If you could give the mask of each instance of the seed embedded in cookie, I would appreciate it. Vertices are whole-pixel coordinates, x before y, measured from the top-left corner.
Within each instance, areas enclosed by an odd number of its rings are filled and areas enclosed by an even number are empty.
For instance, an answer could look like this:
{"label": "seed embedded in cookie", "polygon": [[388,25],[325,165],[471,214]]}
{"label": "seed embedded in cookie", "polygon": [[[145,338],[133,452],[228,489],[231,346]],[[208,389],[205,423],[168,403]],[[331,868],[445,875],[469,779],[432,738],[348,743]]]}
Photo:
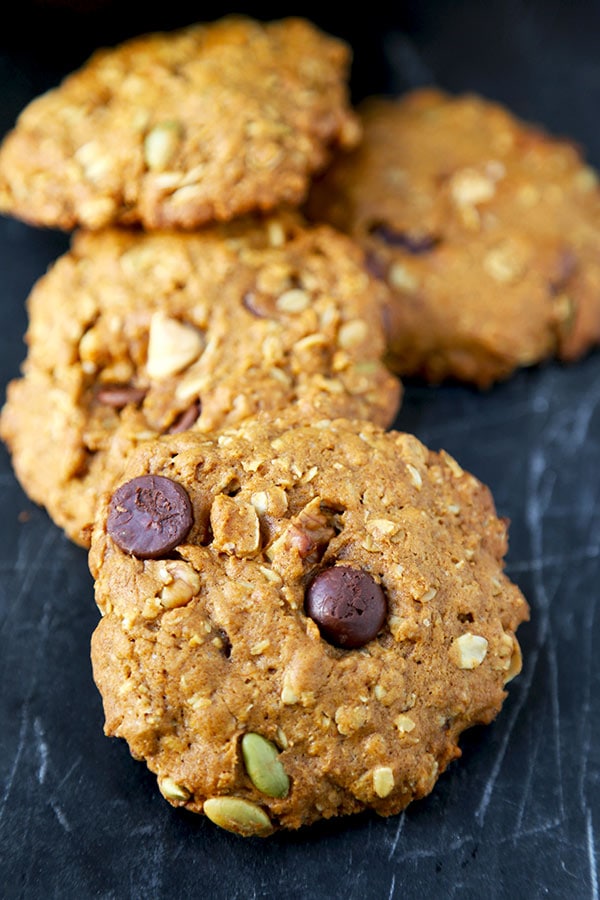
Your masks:
{"label": "seed embedded in cookie", "polygon": [[[354,242],[327,226],[309,227],[299,215],[283,211],[270,219],[250,218],[189,233],[163,232],[157,234],[113,229],[98,233],[78,232],[68,253],[59,259],[36,286],[29,298],[28,351],[21,377],[10,384],[0,420],[0,433],[11,450],[15,470],[29,497],[42,504],[74,540],[87,545],[98,494],[113,488],[127,453],[143,439],[188,430],[215,431],[263,411],[295,410],[299,419],[364,418],[390,425],[400,404],[401,384],[384,365],[385,338],[383,321],[385,290],[367,271],[362,252]],[[248,294],[253,296],[261,315],[247,303]]]}
{"label": "seed embedded in cookie", "polygon": [[112,496],[107,525],[108,532],[117,545],[124,551],[140,559],[157,559],[167,554],[185,539],[193,524],[193,513],[189,496],[181,485],[164,476],[144,475],[135,478],[120,486]]}
{"label": "seed embedded in cookie", "polygon": [[296,206],[304,200],[312,176],[323,169],[337,149],[355,146],[361,134],[358,120],[349,103],[348,76],[351,54],[349,46],[299,16],[265,23],[238,15],[169,32],[145,35],[97,52],[83,67],[27,106],[0,148],[0,209],[33,223],[72,230],[76,225],[96,230],[108,226],[141,224],[146,230],[193,229],[213,221],[227,221],[250,212],[264,212],[287,204]]}
{"label": "seed embedded in cookie", "polygon": [[371,271],[389,287],[388,362],[393,370],[405,376],[416,375],[432,382],[458,378],[484,388],[512,374],[520,366],[531,366],[553,356],[570,362],[600,343],[600,192],[598,176],[585,163],[575,145],[518,119],[502,106],[475,95],[454,96],[434,89],[417,89],[397,98],[369,97],[358,107],[364,130],[363,142],[349,154],[341,155],[315,184],[307,207],[314,221],[327,221],[359,240],[365,249]]}
{"label": "seed embedded in cookie", "polygon": [[376,636],[383,626],[387,613],[387,605],[384,592],[369,573],[341,565],[325,569],[319,573],[309,586],[305,601],[305,612],[315,621],[326,640],[339,647],[348,648],[357,648],[365,645]]}
{"label": "seed embedded in cookie", "polygon": [[506,682],[521,668],[515,629],[527,616],[527,603],[502,571],[507,522],[497,516],[488,490],[446,454],[430,452],[415,438],[363,422],[340,419],[299,423],[285,416],[260,415],[233,429],[204,434],[192,431],[144,442],[128,460],[122,478],[169,477],[187,492],[194,510],[194,525],[185,540],[163,558],[138,560],[116,543],[106,522],[110,512],[108,494],[101,499],[89,557],[102,617],[91,642],[94,676],[103,698],[107,734],[126,739],[135,758],[147,760],[169,802],[206,815],[222,827],[247,836],[302,826],[319,819],[371,809],[388,816],[431,791],[438,776],[459,753],[459,735],[473,724],[490,722],[503,706]]}

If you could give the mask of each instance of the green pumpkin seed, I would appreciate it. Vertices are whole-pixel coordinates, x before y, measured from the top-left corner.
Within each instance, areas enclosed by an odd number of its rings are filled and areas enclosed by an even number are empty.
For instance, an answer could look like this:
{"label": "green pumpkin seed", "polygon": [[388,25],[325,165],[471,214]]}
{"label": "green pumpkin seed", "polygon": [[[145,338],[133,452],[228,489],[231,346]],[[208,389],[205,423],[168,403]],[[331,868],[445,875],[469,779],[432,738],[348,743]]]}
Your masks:
{"label": "green pumpkin seed", "polygon": [[248,776],[257,790],[268,796],[278,798],[286,797],[289,791],[289,779],[279,757],[279,752],[274,744],[259,734],[253,733],[246,733],[242,740],[242,752],[245,766]]}
{"label": "green pumpkin seed", "polygon": [[264,811],[257,805],[243,799],[229,796],[224,796],[207,799],[204,803],[203,810],[206,816],[219,827],[243,836],[266,836],[273,831],[272,823]]}

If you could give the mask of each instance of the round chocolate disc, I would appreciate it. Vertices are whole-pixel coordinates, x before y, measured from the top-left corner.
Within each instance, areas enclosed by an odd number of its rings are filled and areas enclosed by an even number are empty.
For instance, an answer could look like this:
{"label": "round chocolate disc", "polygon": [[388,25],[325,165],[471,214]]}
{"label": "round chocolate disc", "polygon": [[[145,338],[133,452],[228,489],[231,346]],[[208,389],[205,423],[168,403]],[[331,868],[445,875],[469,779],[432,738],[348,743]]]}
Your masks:
{"label": "round chocolate disc", "polygon": [[141,559],[156,559],[168,553],[184,540],[191,528],[193,521],[192,507],[188,494],[180,484],[164,476],[144,475],[133,479],[120,486],[112,496],[106,529],[113,540],[123,551]]}
{"label": "round chocolate disc", "polygon": [[305,600],[305,612],[318,626],[323,637],[333,645],[343,648],[357,648],[363,646],[375,637],[384,624],[387,613],[387,602],[382,589],[367,572],[346,566],[334,566],[319,573],[309,587]]}

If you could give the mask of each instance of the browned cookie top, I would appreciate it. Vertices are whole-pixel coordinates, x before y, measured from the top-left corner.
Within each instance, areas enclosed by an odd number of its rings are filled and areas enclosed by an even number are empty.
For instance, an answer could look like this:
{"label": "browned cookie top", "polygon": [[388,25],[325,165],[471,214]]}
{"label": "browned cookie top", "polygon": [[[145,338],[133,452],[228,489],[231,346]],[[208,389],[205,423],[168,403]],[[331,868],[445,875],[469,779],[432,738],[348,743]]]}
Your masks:
{"label": "browned cookie top", "polygon": [[297,217],[283,214],[265,221],[243,220],[194,233],[138,233],[115,230],[77,233],[71,248],[37,284],[29,300],[28,353],[22,376],[9,386],[8,399],[0,419],[0,433],[12,451],[14,467],[25,489],[77,541],[87,543],[97,493],[120,467],[131,445],[157,434],[191,428],[205,432],[238,422],[259,411],[290,409],[297,418],[319,419],[348,415],[390,425],[400,400],[400,384],[381,362],[385,344],[381,313],[382,285],[365,270],[361,248],[328,226],[306,227]]}
{"label": "browned cookie top", "polygon": [[0,151],[0,209],[34,223],[70,229],[79,224],[94,229],[113,223],[142,223],[146,228],[175,227],[191,228],[212,220],[226,220],[251,210],[268,210],[283,202],[297,204],[304,199],[309,177],[325,165],[334,146],[355,144],[359,133],[357,119],[348,107],[346,86],[350,56],[347,46],[301,19],[292,18],[265,24],[237,16],[168,33],[146,35],[112,49],[97,52],[85,66],[28,106]]}
{"label": "browned cookie top", "polygon": [[458,736],[473,723],[492,721],[504,701],[504,684],[520,670],[520,654],[514,631],[527,616],[527,603],[502,571],[507,538],[505,521],[497,517],[489,491],[447,454],[430,452],[415,437],[348,420],[301,425],[260,416],[215,436],[190,432],[149,441],[131,458],[114,494],[102,497],[89,560],[102,616],[92,642],[94,676],[103,697],[107,734],[124,738],[136,758],[145,759],[169,802],[206,815],[221,826],[243,834],[266,834],[278,827],[295,828],[318,819],[372,808],[387,816],[428,793],[449,762],[460,754]]}
{"label": "browned cookie top", "polygon": [[397,100],[372,97],[361,109],[365,138],[359,148],[328,171],[311,198],[311,216],[330,221],[358,238],[369,251],[372,269],[390,285],[394,300],[390,325],[390,362],[398,372],[423,375],[432,381],[454,376],[483,386],[554,354],[565,360],[575,359],[600,340],[600,197],[597,175],[585,165],[576,147],[518,120],[498,105],[474,96],[453,97],[436,90],[417,90]]}

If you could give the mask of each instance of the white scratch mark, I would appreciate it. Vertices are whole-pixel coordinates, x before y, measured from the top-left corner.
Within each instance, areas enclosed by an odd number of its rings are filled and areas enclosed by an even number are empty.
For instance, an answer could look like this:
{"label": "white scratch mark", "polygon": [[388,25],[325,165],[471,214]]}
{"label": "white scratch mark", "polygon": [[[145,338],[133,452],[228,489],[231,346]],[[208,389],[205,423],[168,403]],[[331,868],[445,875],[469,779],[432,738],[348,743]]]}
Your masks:
{"label": "white scratch mark", "polygon": [[395,886],[395,874],[393,874],[392,877],[389,894],[388,895],[388,900],[392,900],[393,896],[394,896]]}
{"label": "white scratch mark", "polygon": [[583,627],[585,654],[585,670],[586,676],[583,680],[582,711],[581,719],[583,730],[581,745],[581,758],[582,762],[579,783],[579,789],[580,803],[583,810],[586,806],[586,796],[585,787],[587,775],[589,755],[591,744],[591,696],[592,674],[592,663],[594,624],[597,598],[595,593],[585,607],[584,629]]}
{"label": "white scratch mark", "polygon": [[522,683],[522,692],[518,701],[513,708],[503,735],[499,750],[494,761],[491,772],[484,789],[480,803],[475,813],[475,817],[479,825],[483,825],[485,817],[491,798],[515,724],[526,701],[530,690],[539,655],[539,648],[536,648],[530,657],[531,661],[527,672]]}
{"label": "white scratch mark", "polygon": [[33,560],[27,568],[25,576],[21,581],[19,590],[15,594],[12,601],[0,626],[0,631],[3,631],[5,627],[9,622],[9,617],[10,613],[13,608],[18,608],[24,595],[28,592],[44,561],[50,548],[57,538],[58,529],[52,529],[46,533]]}
{"label": "white scratch mark", "polygon": [[391,860],[394,855],[404,826],[405,820],[405,812],[402,812],[399,817],[398,825],[397,826],[393,841],[390,848],[388,855],[388,860]]}
{"label": "white scratch mark", "polygon": [[63,811],[59,805],[54,799],[50,799],[49,804],[55,814],[58,821],[64,830],[64,831],[69,832],[71,831],[71,827]]}
{"label": "white scratch mark", "polygon": [[591,895],[592,900],[598,900],[598,882],[595,849],[595,836],[591,812],[588,808],[587,815],[587,847],[590,873]]}
{"label": "white scratch mark", "polygon": [[20,762],[25,743],[26,734],[28,729],[29,722],[28,713],[28,702],[23,707],[21,718],[17,748],[0,804],[0,822],[3,817],[5,809]]}
{"label": "white scratch mark", "polygon": [[40,763],[38,769],[38,781],[41,786],[44,782],[46,777],[48,766],[48,746],[45,740],[45,736],[42,724],[40,718],[36,717],[34,721],[34,729],[36,740],[36,745],[40,758]]}
{"label": "white scratch mark", "polygon": [[59,791],[64,785],[71,777],[76,768],[80,765],[82,759],[81,757],[77,757],[65,774],[56,787],[56,791]]}

